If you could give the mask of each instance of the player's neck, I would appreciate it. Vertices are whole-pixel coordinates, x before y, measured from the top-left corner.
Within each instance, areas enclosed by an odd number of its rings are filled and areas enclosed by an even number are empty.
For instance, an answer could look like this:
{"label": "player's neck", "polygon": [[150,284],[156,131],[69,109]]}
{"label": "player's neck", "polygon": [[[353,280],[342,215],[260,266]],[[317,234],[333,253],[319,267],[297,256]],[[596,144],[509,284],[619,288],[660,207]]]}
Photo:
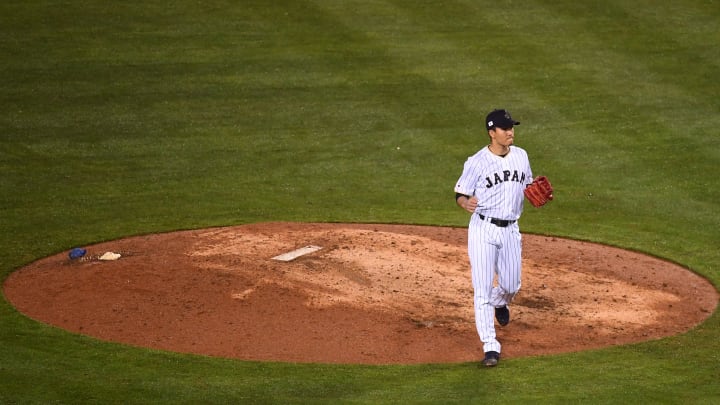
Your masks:
{"label": "player's neck", "polygon": [[504,157],[509,153],[510,149],[510,147],[497,144],[493,144],[491,143],[488,147],[489,151],[493,154],[497,156]]}

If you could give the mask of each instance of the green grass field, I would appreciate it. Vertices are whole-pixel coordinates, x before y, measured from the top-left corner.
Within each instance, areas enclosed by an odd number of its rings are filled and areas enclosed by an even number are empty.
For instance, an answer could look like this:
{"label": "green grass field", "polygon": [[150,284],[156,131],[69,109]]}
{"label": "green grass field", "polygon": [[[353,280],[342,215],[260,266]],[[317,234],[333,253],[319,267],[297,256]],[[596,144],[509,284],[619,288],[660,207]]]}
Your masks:
{"label": "green grass field", "polygon": [[[517,143],[529,152],[535,173],[548,175],[556,189],[556,200],[541,210],[527,209],[520,226],[524,232],[557,235],[620,246],[676,261],[720,285],[720,183],[716,174],[720,161],[720,7],[713,1],[431,1],[390,0],[208,1],[7,1],[0,5],[0,279],[36,259],[84,245],[138,234],[267,221],[371,222],[466,226],[467,216],[453,204],[453,187],[466,157],[486,144],[483,117],[491,108],[506,107],[523,123],[516,129]],[[490,371],[473,364],[398,366],[323,365],[245,362],[147,350],[103,342],[40,324],[19,314],[4,298],[0,300],[0,403],[599,403],[717,403],[720,399],[720,320],[718,314],[688,333],[655,341],[567,355],[509,359]]]}

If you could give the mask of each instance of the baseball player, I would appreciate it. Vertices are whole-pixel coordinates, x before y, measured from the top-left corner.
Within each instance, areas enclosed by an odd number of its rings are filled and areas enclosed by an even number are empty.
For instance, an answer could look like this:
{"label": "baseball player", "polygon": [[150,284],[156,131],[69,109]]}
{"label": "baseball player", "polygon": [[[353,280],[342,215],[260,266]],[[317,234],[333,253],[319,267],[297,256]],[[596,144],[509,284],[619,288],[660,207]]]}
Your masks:
{"label": "baseball player", "polygon": [[[489,113],[486,118],[486,127],[491,142],[466,160],[462,173],[455,186],[456,200],[457,205],[472,214],[468,225],[468,249],[474,293],[474,307],[476,327],[485,353],[483,364],[489,367],[498,365],[502,345],[497,341],[493,317],[502,326],[508,325],[510,318],[508,305],[521,287],[521,237],[518,224],[523,208],[525,188],[533,182],[531,169],[526,151],[513,145],[515,136],[514,127],[520,123],[514,120],[506,110],[498,109]],[[497,286],[492,282],[497,275]]]}

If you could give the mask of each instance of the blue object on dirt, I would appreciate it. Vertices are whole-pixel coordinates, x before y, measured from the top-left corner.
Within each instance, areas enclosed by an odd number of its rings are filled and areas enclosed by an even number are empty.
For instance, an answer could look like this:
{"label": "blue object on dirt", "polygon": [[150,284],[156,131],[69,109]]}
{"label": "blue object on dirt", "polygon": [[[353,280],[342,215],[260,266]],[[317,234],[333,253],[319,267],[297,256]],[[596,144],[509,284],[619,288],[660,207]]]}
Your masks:
{"label": "blue object on dirt", "polygon": [[78,248],[73,248],[68,254],[70,259],[73,260],[83,257],[86,253],[86,249]]}

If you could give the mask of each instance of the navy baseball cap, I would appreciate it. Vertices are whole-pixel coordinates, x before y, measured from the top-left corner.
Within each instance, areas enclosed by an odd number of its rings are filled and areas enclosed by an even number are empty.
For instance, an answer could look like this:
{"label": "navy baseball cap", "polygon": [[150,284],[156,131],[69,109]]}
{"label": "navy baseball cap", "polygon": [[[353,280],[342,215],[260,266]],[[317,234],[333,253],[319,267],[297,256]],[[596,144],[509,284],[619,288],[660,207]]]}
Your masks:
{"label": "navy baseball cap", "polygon": [[520,124],[520,122],[514,120],[508,111],[503,109],[495,109],[487,115],[486,120],[486,126],[487,130],[497,127],[504,129],[508,129],[516,125]]}

